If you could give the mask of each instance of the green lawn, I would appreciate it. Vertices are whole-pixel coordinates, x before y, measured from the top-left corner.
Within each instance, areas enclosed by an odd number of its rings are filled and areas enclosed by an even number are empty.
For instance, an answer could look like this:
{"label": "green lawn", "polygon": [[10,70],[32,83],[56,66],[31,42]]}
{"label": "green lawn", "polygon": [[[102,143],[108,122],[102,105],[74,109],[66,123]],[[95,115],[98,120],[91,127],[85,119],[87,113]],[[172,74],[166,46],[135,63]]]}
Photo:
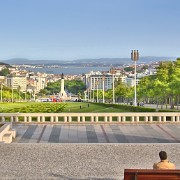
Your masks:
{"label": "green lawn", "polygon": [[28,106],[33,104],[33,102],[17,102],[13,103],[9,102],[3,102],[5,103],[0,103],[0,109],[6,109],[19,108]]}
{"label": "green lawn", "polygon": [[[108,107],[105,103],[105,105],[99,104],[90,103],[82,102],[70,102],[72,103],[67,103],[67,105],[63,112],[83,112],[81,113],[86,112],[127,112],[127,111],[117,108],[112,107]],[[88,106],[89,103],[89,108]],[[80,107],[81,105],[81,109]]]}
{"label": "green lawn", "polygon": [[[125,110],[123,110],[117,107],[112,107],[108,104],[109,105],[103,104],[90,103],[84,102],[69,102],[65,103],[67,104],[63,112],[96,112],[128,112]],[[9,103],[0,103],[0,111],[3,110],[12,109],[16,108],[18,113],[18,108],[25,108],[27,106],[33,106],[38,103],[36,102],[21,102],[13,103],[7,102]],[[43,103],[45,103],[44,101]],[[88,105],[89,103],[89,107]],[[81,105],[81,109],[80,107]]]}

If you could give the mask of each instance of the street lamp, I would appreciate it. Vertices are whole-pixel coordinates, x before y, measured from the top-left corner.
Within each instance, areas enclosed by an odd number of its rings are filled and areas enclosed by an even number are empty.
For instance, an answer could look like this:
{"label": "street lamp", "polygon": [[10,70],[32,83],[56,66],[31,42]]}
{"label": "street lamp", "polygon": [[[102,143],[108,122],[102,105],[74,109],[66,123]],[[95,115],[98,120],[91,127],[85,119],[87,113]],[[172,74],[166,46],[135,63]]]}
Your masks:
{"label": "street lamp", "polygon": [[113,99],[112,97],[113,101],[113,104],[115,104],[115,96],[114,83],[114,77],[115,71],[114,73],[114,68],[112,66],[111,70],[112,78],[112,83],[113,95]]}
{"label": "street lamp", "polygon": [[28,85],[26,83],[25,95],[25,102],[27,102],[27,93]]}
{"label": "street lamp", "polygon": [[[35,77],[35,81],[34,86],[35,84],[34,91],[34,102],[36,100],[37,88],[38,79]],[[42,84],[44,84],[44,81],[42,81]]]}
{"label": "street lamp", "polygon": [[98,85],[99,83],[97,79],[96,83],[97,95],[97,103],[99,101],[98,98]]}
{"label": "street lamp", "polygon": [[137,102],[136,87],[136,63],[139,59],[139,54],[138,50],[132,50],[131,55],[132,62],[133,60],[135,64],[134,77],[134,82],[135,80],[134,87],[134,94],[135,92],[134,99],[134,106],[137,106]]}
{"label": "street lamp", "polygon": [[103,86],[103,103],[105,103],[104,94],[104,86],[105,76],[103,74],[102,78]]}
{"label": "street lamp", "polygon": [[29,99],[31,102],[32,90],[30,93],[30,97],[29,98],[31,99]]}
{"label": "street lamp", "polygon": [[1,102],[3,101],[2,98],[3,99],[2,95],[3,83],[1,83]]}
{"label": "street lamp", "polygon": [[87,91],[84,91],[85,103],[87,99],[86,100],[86,95]]}
{"label": "street lamp", "polygon": [[19,103],[20,101],[20,89],[21,87],[19,85],[18,89],[19,93]]}
{"label": "street lamp", "polygon": [[23,91],[24,96],[24,100],[22,101],[26,102],[26,91]]}
{"label": "street lamp", "polygon": [[114,71],[112,75],[113,75],[113,104],[115,104],[115,96],[114,83]]}
{"label": "street lamp", "polygon": [[87,99],[88,97],[87,101],[89,102],[90,98],[90,89],[87,89]]}
{"label": "street lamp", "polygon": [[95,84],[95,80],[94,78],[93,89],[93,103],[94,101],[94,96]]}
{"label": "street lamp", "polygon": [[12,91],[11,94],[12,92],[11,97],[11,98],[12,103],[14,98],[13,93],[13,85],[12,87]]}
{"label": "street lamp", "polygon": [[91,96],[91,89],[89,89],[89,101],[91,102],[92,101]]}
{"label": "street lamp", "polygon": [[34,88],[33,95],[34,101],[35,103],[35,90]]}

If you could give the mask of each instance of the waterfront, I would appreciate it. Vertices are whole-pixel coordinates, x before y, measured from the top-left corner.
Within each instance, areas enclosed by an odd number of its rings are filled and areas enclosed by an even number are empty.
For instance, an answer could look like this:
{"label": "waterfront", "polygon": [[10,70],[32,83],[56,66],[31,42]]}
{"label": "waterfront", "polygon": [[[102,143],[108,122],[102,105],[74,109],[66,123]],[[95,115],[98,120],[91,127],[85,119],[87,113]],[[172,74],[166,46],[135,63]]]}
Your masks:
{"label": "waterfront", "polygon": [[89,73],[91,71],[107,71],[111,68],[109,67],[86,67],[70,66],[65,66],[67,67],[57,68],[20,68],[27,71],[38,72],[43,72],[49,74],[60,74],[64,73],[66,75],[76,75]]}

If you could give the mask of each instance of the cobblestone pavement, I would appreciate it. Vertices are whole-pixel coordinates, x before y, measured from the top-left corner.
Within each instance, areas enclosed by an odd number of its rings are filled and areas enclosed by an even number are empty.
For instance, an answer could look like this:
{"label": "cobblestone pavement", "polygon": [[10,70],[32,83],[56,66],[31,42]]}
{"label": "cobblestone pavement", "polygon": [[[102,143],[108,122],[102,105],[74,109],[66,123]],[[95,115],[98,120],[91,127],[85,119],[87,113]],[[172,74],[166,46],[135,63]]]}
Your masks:
{"label": "cobblestone pavement", "polygon": [[33,124],[29,125],[25,124],[16,124],[12,127],[17,130],[17,138],[12,143],[180,143],[180,125],[176,124],[133,124],[135,125],[129,124],[119,125],[115,124],[99,125],[71,125],[49,124]]}
{"label": "cobblestone pavement", "polygon": [[122,180],[124,169],[129,169],[133,168],[142,169],[152,169],[153,163],[159,161],[158,153],[162,150],[167,151],[169,160],[175,164],[178,170],[180,167],[180,144],[110,144],[59,144],[52,143],[50,144],[36,144],[17,143],[15,144],[0,144],[0,179],[8,179],[12,180],[16,179],[20,180],[33,179],[37,180],[42,179],[84,180],[90,179],[91,180],[99,179],[100,180],[104,179],[113,180]]}

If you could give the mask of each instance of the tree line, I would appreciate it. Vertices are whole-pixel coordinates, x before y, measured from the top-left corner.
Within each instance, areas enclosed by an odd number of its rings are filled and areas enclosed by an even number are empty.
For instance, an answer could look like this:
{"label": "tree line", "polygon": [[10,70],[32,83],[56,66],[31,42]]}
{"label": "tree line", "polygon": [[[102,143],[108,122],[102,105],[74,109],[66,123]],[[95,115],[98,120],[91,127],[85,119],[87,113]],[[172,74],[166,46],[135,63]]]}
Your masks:
{"label": "tree line", "polygon": [[29,100],[34,96],[31,93],[27,92],[22,92],[20,91],[20,87],[17,89],[13,89],[8,87],[4,85],[1,85],[2,87],[1,97],[3,102],[9,102],[22,101]]}
{"label": "tree line", "polygon": [[[157,104],[157,108],[160,104],[162,108],[164,104],[167,107],[168,104],[170,104],[172,109],[174,108],[174,105],[177,105],[177,109],[180,102],[180,59],[179,57],[176,61],[172,61],[162,62],[160,64],[158,68],[157,66],[157,73],[154,75],[146,76],[140,80],[139,84],[137,86],[137,98],[138,102],[150,103]],[[128,103],[134,100],[134,87],[130,87],[128,86],[124,83],[119,80],[115,82],[115,90],[114,88],[115,98],[116,102],[121,102]],[[109,90],[105,91],[105,96],[106,102],[112,102],[113,92],[112,88]],[[98,90],[98,99],[102,99],[103,98],[103,94],[102,90]],[[94,93],[94,97],[96,100],[97,96],[97,91],[91,92],[91,98],[93,97],[93,93]]]}
{"label": "tree line", "polygon": [[169,104],[171,105],[171,108],[174,108],[174,105],[178,105],[180,102],[180,59],[179,57],[176,61],[172,62],[168,61],[169,62],[161,62],[158,68],[157,69],[157,74],[153,76],[148,76],[143,78],[138,86],[138,98],[147,101],[145,102],[150,102],[154,101],[157,105],[161,104],[161,106]]}

